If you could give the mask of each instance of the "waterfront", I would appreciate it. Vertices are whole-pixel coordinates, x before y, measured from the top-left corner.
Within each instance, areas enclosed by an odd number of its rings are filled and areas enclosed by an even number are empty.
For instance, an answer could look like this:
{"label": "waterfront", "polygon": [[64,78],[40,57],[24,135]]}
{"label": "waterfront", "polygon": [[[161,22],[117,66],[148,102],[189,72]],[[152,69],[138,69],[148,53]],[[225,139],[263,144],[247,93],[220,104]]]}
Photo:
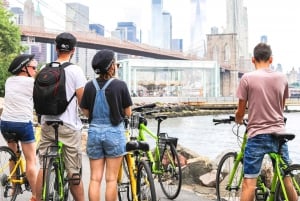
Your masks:
{"label": "waterfront", "polygon": [[[201,156],[205,156],[213,160],[219,155],[223,152],[227,150],[235,150],[239,149],[236,136],[234,136],[232,132],[232,128],[234,124],[224,124],[214,125],[212,121],[213,118],[225,118],[229,115],[225,115],[215,115],[197,116],[187,117],[169,118],[161,123],[161,132],[167,132],[170,136],[179,138],[178,143],[183,146],[201,155]],[[299,148],[300,140],[300,132],[299,119],[300,113],[295,112],[293,113],[285,113],[285,117],[287,117],[286,131],[290,133],[296,134],[296,138],[293,141],[289,142],[290,158],[296,163],[300,163],[300,152]],[[148,124],[151,129],[156,132],[156,121],[153,119],[148,120]],[[150,137],[147,138],[150,140]]]}

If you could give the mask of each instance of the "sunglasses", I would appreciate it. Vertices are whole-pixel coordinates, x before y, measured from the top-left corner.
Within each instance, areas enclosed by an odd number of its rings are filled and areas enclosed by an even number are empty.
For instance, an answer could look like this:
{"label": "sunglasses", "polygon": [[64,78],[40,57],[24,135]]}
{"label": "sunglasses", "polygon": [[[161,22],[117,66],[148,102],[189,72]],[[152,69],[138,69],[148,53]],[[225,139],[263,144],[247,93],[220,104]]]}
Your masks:
{"label": "sunglasses", "polygon": [[34,70],[38,69],[37,68],[36,66],[28,66],[26,67],[30,67]]}

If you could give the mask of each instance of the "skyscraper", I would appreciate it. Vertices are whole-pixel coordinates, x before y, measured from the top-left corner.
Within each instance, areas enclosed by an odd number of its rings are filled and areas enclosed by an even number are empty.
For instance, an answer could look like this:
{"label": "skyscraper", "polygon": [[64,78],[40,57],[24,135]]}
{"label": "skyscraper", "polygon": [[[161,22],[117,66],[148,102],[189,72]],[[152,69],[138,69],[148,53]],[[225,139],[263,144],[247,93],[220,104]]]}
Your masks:
{"label": "skyscraper", "polygon": [[104,36],[104,26],[100,24],[89,24],[89,30],[94,31],[97,35]]}
{"label": "skyscraper", "polygon": [[171,14],[167,12],[163,12],[162,14],[163,18],[163,23],[162,32],[163,30],[162,39],[162,44],[163,44],[162,48],[169,49],[171,49],[172,37],[172,19]]}
{"label": "skyscraper", "polygon": [[191,0],[191,22],[190,27],[191,25],[190,34],[191,32],[190,41],[189,53],[193,55],[195,55],[199,58],[203,57],[206,52],[206,34],[207,30],[206,13],[206,0]]}
{"label": "skyscraper", "polygon": [[129,41],[133,42],[137,42],[136,31],[136,27],[135,23],[131,22],[118,22],[117,27],[117,31],[119,31],[120,35],[120,39]]}
{"label": "skyscraper", "polygon": [[152,0],[152,14],[151,18],[152,20],[151,33],[151,37],[150,44],[157,47],[163,47],[163,36],[162,38],[163,32],[163,14],[162,16],[163,8],[163,0]]}

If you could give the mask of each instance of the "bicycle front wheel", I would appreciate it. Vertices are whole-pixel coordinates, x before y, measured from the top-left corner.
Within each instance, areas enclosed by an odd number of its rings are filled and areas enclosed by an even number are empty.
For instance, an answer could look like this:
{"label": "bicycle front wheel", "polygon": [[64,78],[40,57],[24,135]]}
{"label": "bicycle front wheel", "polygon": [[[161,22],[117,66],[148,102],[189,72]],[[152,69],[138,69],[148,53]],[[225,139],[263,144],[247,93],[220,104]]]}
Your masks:
{"label": "bicycle front wheel", "polygon": [[44,185],[45,191],[45,195],[42,196],[46,198],[44,199],[48,201],[56,201],[60,200],[59,198],[58,183],[56,175],[56,168],[55,159],[53,158],[51,158],[48,165],[45,181]]}
{"label": "bicycle front wheel", "polygon": [[0,194],[1,200],[6,201],[14,201],[21,190],[21,184],[12,182],[13,179],[20,179],[20,166],[16,167],[15,173],[11,175],[11,169],[12,171],[15,166],[17,161],[17,158],[15,154],[9,147],[4,146],[0,147]]}
{"label": "bicycle front wheel", "polygon": [[[290,183],[291,180],[292,185],[290,185],[290,189],[287,185],[285,188],[288,195],[288,200],[300,200],[300,165],[298,164],[294,164],[290,166],[284,171],[284,177],[286,177],[286,179],[292,179],[288,182]],[[278,180],[275,192],[275,201],[281,201],[285,200],[284,197],[282,187],[279,181]]]}
{"label": "bicycle front wheel", "polygon": [[159,174],[159,182],[164,193],[169,199],[174,199],[179,195],[181,188],[182,182],[182,178],[181,165],[180,163],[178,154],[175,147],[172,143],[166,143],[163,148],[161,158],[160,165],[160,169],[163,171],[162,174]]}
{"label": "bicycle front wheel", "polygon": [[[236,161],[236,155],[238,155],[234,152],[229,152],[224,155],[221,159],[218,166],[216,178],[216,188],[217,200],[220,201],[238,201],[240,200],[241,192],[241,185],[243,177],[243,166],[242,161]],[[236,162],[237,164],[236,168],[233,167]]]}
{"label": "bicycle front wheel", "polygon": [[149,166],[149,163],[143,160],[141,160],[138,166],[137,181],[137,190],[138,200],[141,201],[156,201],[156,195],[154,183],[151,170]]}

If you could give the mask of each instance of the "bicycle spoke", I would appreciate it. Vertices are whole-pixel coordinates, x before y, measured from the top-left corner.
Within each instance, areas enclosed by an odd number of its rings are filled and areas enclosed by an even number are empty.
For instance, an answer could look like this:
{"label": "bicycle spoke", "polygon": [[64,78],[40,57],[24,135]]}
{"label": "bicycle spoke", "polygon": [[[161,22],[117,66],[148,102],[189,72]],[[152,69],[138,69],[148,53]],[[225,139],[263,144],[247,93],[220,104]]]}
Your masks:
{"label": "bicycle spoke", "polygon": [[151,171],[146,161],[140,161],[139,167],[138,168],[137,187],[137,191],[139,200],[144,201],[152,201],[156,200],[156,196],[154,183]]}

